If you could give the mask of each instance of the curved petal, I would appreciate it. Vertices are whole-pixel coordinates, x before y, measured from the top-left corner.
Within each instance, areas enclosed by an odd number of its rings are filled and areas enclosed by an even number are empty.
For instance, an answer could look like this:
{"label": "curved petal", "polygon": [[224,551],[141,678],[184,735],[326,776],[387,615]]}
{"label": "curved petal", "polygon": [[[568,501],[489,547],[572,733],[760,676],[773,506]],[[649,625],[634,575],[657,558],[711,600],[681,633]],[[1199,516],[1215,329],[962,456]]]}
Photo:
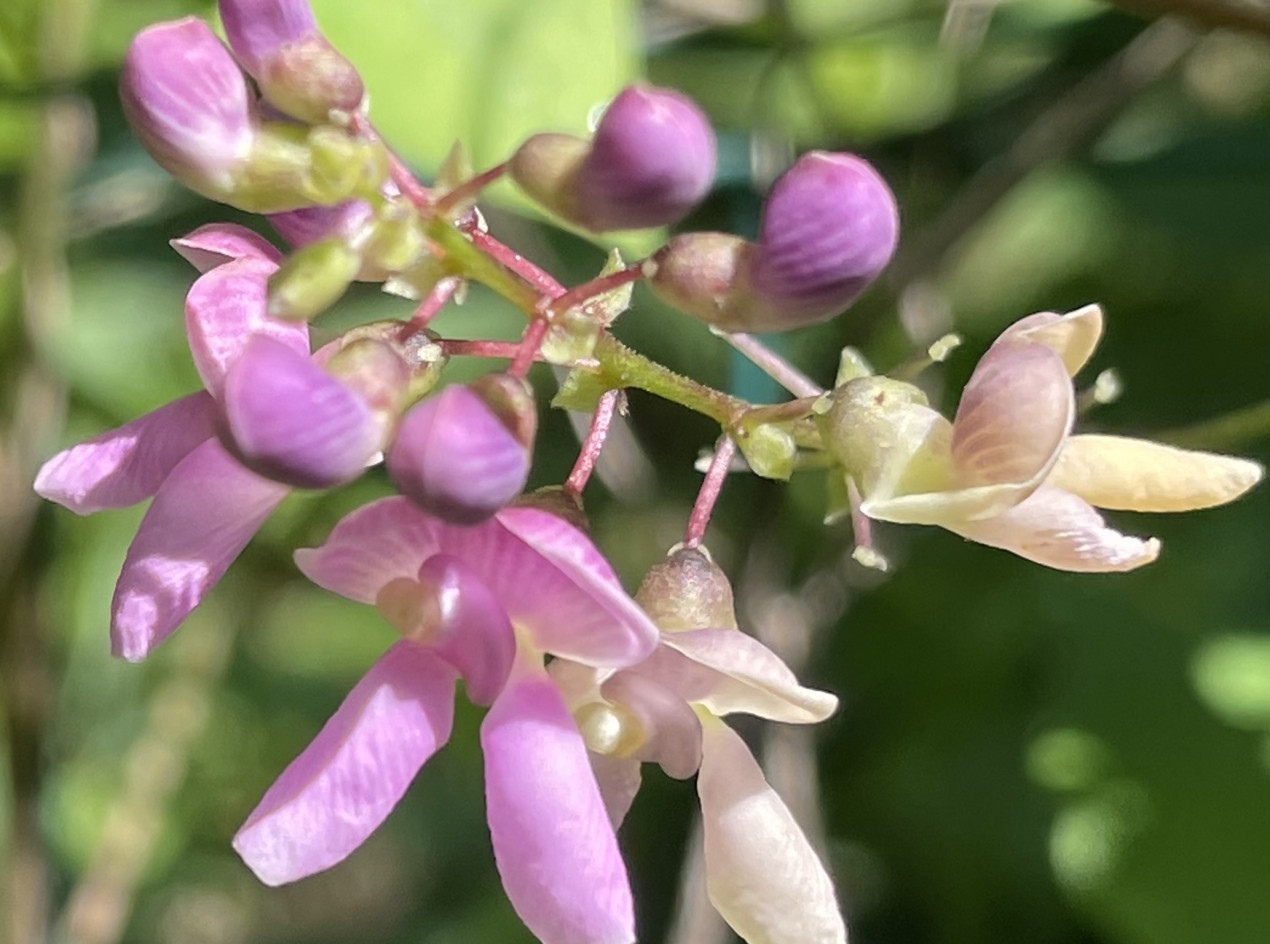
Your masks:
{"label": "curved petal", "polygon": [[1212,507],[1232,501],[1261,481],[1265,470],[1259,463],[1241,458],[1184,449],[1145,440],[1105,435],[1077,435],[1068,439],[1046,483],[1071,492],[1097,507],[1148,512],[1173,512]]}
{"label": "curved petal", "polygon": [[581,735],[542,667],[521,664],[481,725],[481,741],[485,756],[487,811],[496,861],[507,895],[520,918],[544,944],[626,944],[635,940],[633,910],[629,884],[609,817],[593,776]]}
{"label": "curved petal", "polygon": [[1074,376],[1085,364],[1099,343],[1103,329],[1103,312],[1098,305],[1092,304],[1062,315],[1052,312],[1041,312],[1026,317],[1012,324],[1003,331],[997,341],[1003,341],[1010,338],[1042,344],[1059,354],[1069,375]]}
{"label": "curved petal", "polygon": [[143,658],[175,629],[221,576],[289,490],[243,468],[214,438],[193,449],[174,469],[157,492],[127,552],[112,603],[112,653],[134,662]]}
{"label": "curved petal", "polygon": [[41,467],[33,486],[37,493],[79,514],[88,514],[102,509],[127,507],[155,494],[175,466],[200,444],[215,435],[214,402],[206,392],[201,391],[174,401],[122,426],[59,453],[51,458]]}
{"label": "curved petal", "polygon": [[961,522],[948,528],[964,537],[977,542],[1010,551],[1035,562],[1060,570],[1080,572],[1103,572],[1131,570],[1155,560],[1161,545],[1157,539],[1144,540],[1124,535],[1108,527],[1094,508],[1077,495],[1045,484],[1023,502],[1001,515],[991,518]]}
{"label": "curved petal", "polygon": [[736,932],[750,944],[846,944],[846,930],[829,876],[786,806],[768,784],[743,740],[717,718],[704,721],[704,757],[698,780],[704,838],[707,890],[710,901]]}
{"label": "curved petal", "polygon": [[209,270],[194,282],[185,300],[185,318],[187,337],[195,365],[208,391],[219,399],[225,375],[241,355],[250,339],[257,334],[263,334],[302,354],[310,354],[307,324],[269,318],[266,313],[268,278],[278,268],[274,263],[258,257],[244,257]]}
{"label": "curved petal", "polygon": [[631,756],[658,763],[668,776],[677,779],[686,779],[696,773],[701,761],[701,730],[699,720],[689,704],[678,693],[663,685],[660,680],[633,671],[624,671],[616,674],[605,683],[602,690],[604,697],[625,707],[637,722],[645,743]]}
{"label": "curved petal", "polygon": [[363,842],[389,814],[424,763],[448,740],[452,727],[454,671],[426,650],[406,640],[396,643],[369,670],[306,749],[279,776],[235,836],[233,846],[259,879],[272,887],[302,878],[340,862]]}
{"label": "curved petal", "polygon": [[963,486],[1007,485],[1034,486],[1040,482],[1052,466],[1076,416],[1073,388],[1059,355],[1045,345],[1000,340],[981,358],[963,393],[953,423],[952,460]]}
{"label": "curved petal", "polygon": [[184,258],[202,273],[221,265],[242,258],[256,258],[276,265],[281,262],[282,256],[278,249],[257,233],[237,224],[225,223],[213,223],[204,225],[184,236],[169,240],[170,245]]}
{"label": "curved petal", "polygon": [[588,752],[591,767],[607,813],[614,830],[619,828],[630,808],[641,785],[641,761],[633,757],[618,757]]}
{"label": "curved petal", "polygon": [[718,716],[738,711],[787,723],[815,723],[827,718],[837,709],[838,699],[834,695],[801,686],[794,674],[778,656],[756,639],[738,630],[723,628],[705,628],[700,630],[663,634],[661,647],[644,663],[632,671],[651,675],[678,693],[687,701],[699,703]]}

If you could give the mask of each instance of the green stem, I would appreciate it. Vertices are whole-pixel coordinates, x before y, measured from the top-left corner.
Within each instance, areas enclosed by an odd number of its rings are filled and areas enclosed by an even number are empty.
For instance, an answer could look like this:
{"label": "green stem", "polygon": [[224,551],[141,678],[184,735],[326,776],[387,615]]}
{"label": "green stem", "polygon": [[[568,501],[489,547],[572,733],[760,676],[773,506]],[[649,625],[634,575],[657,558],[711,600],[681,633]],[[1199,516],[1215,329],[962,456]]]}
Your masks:
{"label": "green stem", "polygon": [[602,382],[610,389],[628,387],[640,389],[676,403],[713,419],[723,427],[730,429],[750,406],[748,402],[721,392],[677,373],[625,346],[610,335],[606,334],[598,341],[594,352]]}
{"label": "green stem", "polygon": [[445,219],[434,217],[427,225],[427,236],[447,254],[451,270],[456,274],[481,282],[508,300],[529,315],[535,314],[540,297],[535,290],[473,246],[470,240]]}

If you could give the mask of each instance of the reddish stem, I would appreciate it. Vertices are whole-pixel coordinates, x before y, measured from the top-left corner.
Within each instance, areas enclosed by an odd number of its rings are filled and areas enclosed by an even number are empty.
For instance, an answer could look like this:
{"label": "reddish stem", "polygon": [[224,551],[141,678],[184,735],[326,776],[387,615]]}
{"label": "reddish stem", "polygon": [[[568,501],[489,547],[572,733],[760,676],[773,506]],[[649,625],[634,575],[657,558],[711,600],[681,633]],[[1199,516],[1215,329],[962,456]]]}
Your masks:
{"label": "reddish stem", "polygon": [[402,327],[401,337],[405,338],[424,328],[455,293],[462,281],[458,276],[448,276],[437,281],[416,308],[411,317]]}
{"label": "reddish stem", "polygon": [[469,237],[473,245],[486,255],[498,262],[527,282],[540,293],[552,300],[565,292],[563,286],[548,273],[483,230],[473,227],[462,227]]}
{"label": "reddish stem", "polygon": [[582,443],[578,457],[572,470],[563,485],[564,491],[569,495],[578,496],[586,485],[596,465],[609,430],[621,393],[620,389],[610,389],[601,396],[597,404],[587,435]]}
{"label": "reddish stem", "polygon": [[558,295],[552,299],[549,310],[554,314],[560,314],[595,297],[638,279],[644,275],[642,262],[630,265],[580,284]]}
{"label": "reddish stem", "polygon": [[550,323],[547,318],[539,316],[532,319],[527,326],[523,334],[516,353],[507,371],[509,375],[522,379],[526,376],[530,367],[537,357],[542,343]]}
{"label": "reddish stem", "polygon": [[504,174],[507,167],[507,162],[502,162],[466,180],[439,198],[435,204],[437,214],[444,214],[479,192]]}
{"label": "reddish stem", "polygon": [[862,499],[854,478],[848,477],[847,482],[848,497],[853,533],[853,540],[855,547],[873,549],[871,521],[861,510]]}
{"label": "reddish stem", "polygon": [[729,435],[725,434],[717,442],[715,452],[691,512],[685,533],[683,545],[688,548],[695,548],[701,544],[715,504],[730,466],[735,450],[735,443]]}
{"label": "reddish stem", "polygon": [[355,113],[351,118],[349,126],[352,131],[383,144],[389,167],[390,176],[405,198],[422,211],[430,212],[433,204],[431,192],[419,182],[407,165],[385,141],[369,120],[367,116],[361,113]]}
{"label": "reddish stem", "polygon": [[521,349],[521,342],[489,339],[443,339],[438,342],[447,355],[456,356],[471,356],[513,359]]}
{"label": "reddish stem", "polygon": [[824,392],[816,383],[753,335],[744,333],[716,332],[723,339],[796,397],[801,398],[815,397]]}

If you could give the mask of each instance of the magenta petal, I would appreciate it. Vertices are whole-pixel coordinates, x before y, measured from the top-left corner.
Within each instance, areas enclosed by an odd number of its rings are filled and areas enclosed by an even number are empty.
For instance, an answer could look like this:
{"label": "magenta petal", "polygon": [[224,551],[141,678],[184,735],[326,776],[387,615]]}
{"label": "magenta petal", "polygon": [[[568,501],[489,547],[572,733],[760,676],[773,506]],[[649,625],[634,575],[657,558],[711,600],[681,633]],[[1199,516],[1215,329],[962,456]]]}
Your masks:
{"label": "magenta petal", "polygon": [[266,336],[255,336],[225,376],[222,399],[230,446],[249,468],[274,480],[302,488],[328,488],[354,479],[379,450],[382,431],[365,400],[315,363],[310,356]]}
{"label": "magenta petal", "polygon": [[244,861],[264,883],[274,886],[299,879],[339,863],[360,845],[390,813],[424,763],[450,738],[453,715],[453,671],[428,651],[406,640],[393,645],[367,672],[309,746],[278,777],[236,835],[233,844]]}
{"label": "magenta petal", "polygon": [[316,21],[307,0],[219,0],[219,12],[231,47],[246,69],[253,74],[258,74],[261,62],[285,43],[293,42],[317,32]]}
{"label": "magenta petal", "polygon": [[369,204],[361,200],[350,200],[331,206],[312,206],[268,215],[269,222],[292,247],[300,247],[333,235],[348,237],[360,237],[362,233],[372,222],[373,212]]}
{"label": "magenta petal", "polygon": [[463,678],[469,699],[477,705],[490,705],[501,690],[509,674],[516,652],[515,633],[502,606],[480,579],[467,567],[453,557],[442,554],[429,558],[420,569],[418,578],[424,589],[434,595],[437,620],[436,633],[427,638],[428,646],[457,669]]}
{"label": "magenta petal", "polygon": [[265,335],[302,354],[309,354],[308,328],[305,323],[281,321],[266,315],[268,279],[278,266],[261,258],[244,257],[217,267],[205,273],[193,284],[185,302],[185,317],[187,336],[195,365],[208,391],[219,399],[225,375],[255,335]]}
{"label": "magenta petal", "polygon": [[528,452],[476,393],[462,385],[452,385],[418,403],[405,415],[387,455],[386,466],[395,485],[423,509],[443,519],[460,524],[474,524],[487,519],[519,494],[526,483],[530,465]]}
{"label": "magenta petal", "polygon": [[544,944],[626,944],[635,940],[632,902],[628,880],[611,824],[588,762],[587,752],[574,721],[542,668],[518,670],[485,719],[480,730],[485,759],[487,812],[496,862],[507,894],[518,915]]}
{"label": "magenta petal", "polygon": [[205,272],[220,265],[242,258],[257,258],[276,265],[282,261],[281,253],[263,237],[240,225],[225,223],[212,223],[200,227],[185,236],[171,240],[170,245],[201,272]]}
{"label": "magenta petal", "polygon": [[175,629],[223,574],[289,489],[258,476],[238,464],[214,438],[195,448],[174,468],[156,494],[128,550],[112,601],[112,653],[132,661],[139,661]]}
{"label": "magenta petal", "polygon": [[206,393],[201,391],[174,401],[122,426],[59,453],[47,461],[39,471],[34,484],[37,493],[81,515],[107,508],[126,507],[154,495],[174,467],[201,443],[214,436],[214,400]]}

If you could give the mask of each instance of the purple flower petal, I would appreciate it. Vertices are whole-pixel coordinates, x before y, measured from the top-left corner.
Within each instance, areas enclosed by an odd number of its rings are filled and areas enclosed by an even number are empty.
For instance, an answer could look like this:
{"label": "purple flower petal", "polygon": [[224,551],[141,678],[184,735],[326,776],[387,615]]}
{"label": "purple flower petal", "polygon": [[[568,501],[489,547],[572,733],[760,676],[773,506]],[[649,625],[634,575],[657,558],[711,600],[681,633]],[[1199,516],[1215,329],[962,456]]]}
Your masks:
{"label": "purple flower petal", "polygon": [[527,481],[530,462],[528,451],[476,393],[462,385],[451,385],[414,406],[403,418],[386,458],[388,473],[401,492],[426,511],[456,524],[474,524],[487,519],[519,494]]}
{"label": "purple flower petal", "polygon": [[157,24],[141,31],[130,44],[123,63],[119,87],[126,117],[149,152],[161,166],[188,185],[212,197],[233,189],[239,164],[250,154],[255,133],[251,101],[245,79],[233,58],[205,23],[193,16],[179,21]]}
{"label": "purple flower petal", "polygon": [[307,0],[219,0],[218,7],[230,46],[248,71],[255,75],[259,73],[261,62],[285,43],[293,42],[318,32],[315,18]]}
{"label": "purple flower petal", "polygon": [[440,553],[424,562],[419,572],[419,582],[434,602],[436,626],[426,641],[429,647],[457,669],[463,677],[469,699],[479,705],[490,705],[502,689],[515,658],[516,646],[514,631],[502,606],[487,587],[470,569],[454,558]]}
{"label": "purple flower petal", "polygon": [[542,668],[522,666],[515,673],[481,725],[481,741],[485,756],[487,812],[496,862],[507,894],[518,915],[544,944],[626,944],[635,940],[633,910],[628,880],[613,830],[590,768],[585,747],[573,720]]}
{"label": "purple flower petal", "polygon": [[80,514],[88,514],[102,509],[126,507],[153,496],[175,466],[200,444],[214,435],[214,400],[205,392],[201,391],[174,401],[122,426],[59,453],[42,465],[34,484],[35,492]]}
{"label": "purple flower petal", "polygon": [[264,259],[245,257],[217,267],[205,273],[193,284],[185,302],[185,318],[187,335],[194,363],[208,391],[219,399],[225,375],[241,355],[252,337],[264,334],[303,354],[310,353],[307,324],[270,319],[266,313],[268,279],[278,266]]}
{"label": "purple flower petal", "polygon": [[301,488],[328,488],[354,479],[381,448],[382,430],[365,400],[312,361],[311,357],[265,335],[255,336],[226,374],[221,395],[230,445],[247,466],[262,475]]}
{"label": "purple flower petal", "polygon": [[170,245],[201,272],[205,272],[220,265],[242,258],[257,258],[276,265],[281,262],[282,256],[278,249],[261,236],[237,224],[221,223],[212,223],[200,227],[185,236],[171,240]]}
{"label": "purple flower petal", "polygon": [[271,887],[300,879],[340,862],[360,845],[390,813],[424,763],[450,738],[453,715],[453,671],[428,651],[406,640],[393,645],[370,669],[307,748],[279,776],[236,835],[233,845],[245,862],[260,879]]}
{"label": "purple flower petal", "polygon": [[698,782],[704,839],[707,891],[711,903],[744,940],[769,944],[846,944],[846,931],[829,875],[783,802],[767,782],[744,741],[721,721],[705,723],[704,755]]}
{"label": "purple flower petal", "polygon": [[260,477],[239,465],[214,438],[193,449],[171,472],[157,492],[127,552],[112,603],[112,653],[132,661],[139,661],[176,628],[221,576],[288,491],[286,487]]}
{"label": "purple flower petal", "polygon": [[367,202],[360,200],[350,200],[331,206],[314,206],[267,215],[269,222],[292,247],[300,247],[334,235],[347,237],[357,235],[371,222],[373,211]]}

